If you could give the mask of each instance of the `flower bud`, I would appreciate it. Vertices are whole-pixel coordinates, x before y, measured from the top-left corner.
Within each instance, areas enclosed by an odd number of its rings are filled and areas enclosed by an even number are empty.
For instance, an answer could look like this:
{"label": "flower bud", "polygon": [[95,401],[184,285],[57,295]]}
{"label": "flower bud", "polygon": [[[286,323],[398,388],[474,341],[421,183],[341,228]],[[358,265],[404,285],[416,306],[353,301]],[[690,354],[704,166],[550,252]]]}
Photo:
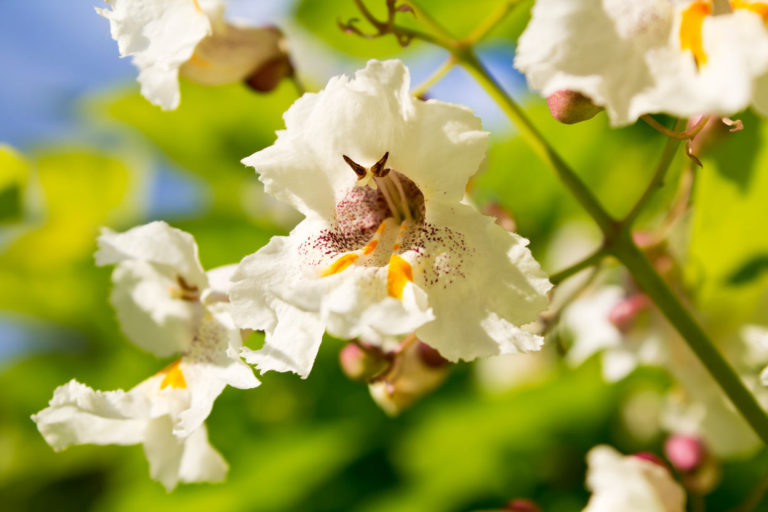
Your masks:
{"label": "flower bud", "polygon": [[419,340],[406,345],[404,349],[396,354],[387,372],[377,377],[374,382],[369,384],[369,390],[374,401],[390,416],[395,416],[414,403],[418,399],[437,388],[447,376],[449,366],[445,360],[430,347],[424,348]]}
{"label": "flower bud", "polygon": [[276,27],[243,27],[227,24],[202,40],[197,46],[193,55],[180,69],[180,74],[193,81],[204,85],[213,86],[245,81],[252,87],[260,91],[268,91],[273,89],[281,79],[292,72],[290,61],[284,47],[284,40],[281,32]]}
{"label": "flower bud", "polygon": [[634,457],[643,460],[651,462],[667,470],[669,470],[668,466],[665,463],[660,457],[652,453],[648,452],[640,452],[632,455]]}
{"label": "flower bud", "polygon": [[375,347],[368,349],[364,349],[359,343],[349,343],[339,352],[339,360],[341,368],[345,375],[352,380],[359,381],[364,381],[373,378],[384,371],[387,367],[389,363],[384,353]]}
{"label": "flower bud", "polygon": [[609,322],[622,332],[626,332],[629,329],[639,313],[646,309],[650,304],[650,299],[644,294],[638,293],[626,298],[614,306],[610,311],[608,316]]}
{"label": "flower bud", "polygon": [[517,498],[508,502],[505,506],[503,510],[509,512],[542,512],[540,507],[534,502],[530,500],[526,499]]}
{"label": "flower bud", "polygon": [[604,109],[595,105],[588,97],[576,91],[568,90],[558,90],[547,97],[546,99],[550,112],[555,119],[565,124],[573,124],[590,119]]}
{"label": "flower bud", "polygon": [[682,472],[689,472],[697,469],[706,457],[706,450],[701,440],[693,436],[678,434],[673,434],[665,441],[664,448],[665,454],[667,458],[675,468]]}

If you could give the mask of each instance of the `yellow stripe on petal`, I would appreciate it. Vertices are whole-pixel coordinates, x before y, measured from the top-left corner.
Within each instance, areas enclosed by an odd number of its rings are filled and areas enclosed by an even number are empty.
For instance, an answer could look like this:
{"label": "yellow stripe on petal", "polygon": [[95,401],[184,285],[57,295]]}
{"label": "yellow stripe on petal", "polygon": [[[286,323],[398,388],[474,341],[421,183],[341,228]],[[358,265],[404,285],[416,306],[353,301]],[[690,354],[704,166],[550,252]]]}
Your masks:
{"label": "yellow stripe on petal", "polygon": [[196,10],[201,13],[204,14],[204,12],[197,0],[193,0],[194,5]]}
{"label": "yellow stripe on petal", "polygon": [[730,5],[734,10],[741,9],[748,10],[753,12],[757,14],[762,18],[764,22],[768,22],[768,3],[762,2],[751,2],[744,0],[731,0]]}
{"label": "yellow stripe on petal", "polygon": [[350,253],[342,256],[334,262],[326,269],[322,273],[322,277],[325,277],[341,272],[353,264],[359,257],[359,255],[354,253]]}
{"label": "yellow stripe on petal", "polygon": [[363,255],[368,255],[372,253],[376,248],[378,244],[378,240],[377,239],[373,239],[367,244],[363,250]]}
{"label": "yellow stripe on petal", "polygon": [[160,374],[166,374],[160,385],[160,389],[163,389],[167,387],[178,388],[182,389],[187,387],[184,375],[180,367],[181,359],[179,359],[160,372]]}
{"label": "yellow stripe on petal", "polygon": [[389,296],[396,298],[402,298],[403,292],[405,287],[408,282],[413,282],[413,274],[411,265],[397,254],[393,254],[390,258],[388,266],[387,283],[387,292]]}
{"label": "yellow stripe on petal", "polygon": [[704,19],[712,13],[712,7],[708,2],[698,1],[691,4],[683,13],[679,36],[682,50],[690,50],[693,54],[695,60],[698,67],[705,65],[707,61],[707,56],[704,50],[702,32]]}

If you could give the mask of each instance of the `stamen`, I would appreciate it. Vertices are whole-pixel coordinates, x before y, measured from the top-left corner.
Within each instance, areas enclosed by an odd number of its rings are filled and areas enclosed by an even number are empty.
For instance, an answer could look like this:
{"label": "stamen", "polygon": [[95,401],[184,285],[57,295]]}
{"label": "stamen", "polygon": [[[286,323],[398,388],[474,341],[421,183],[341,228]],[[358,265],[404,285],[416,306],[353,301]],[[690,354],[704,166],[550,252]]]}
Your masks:
{"label": "stamen", "polygon": [[342,155],[343,158],[347,164],[348,164],[358,177],[358,180],[361,180],[365,178],[368,172],[366,168],[359,164],[355,162],[350,158],[346,155]]}
{"label": "stamen", "polygon": [[405,218],[410,221],[413,221],[412,213],[405,193],[401,183],[396,173],[391,173],[391,181],[394,183],[400,197],[405,215]]}
{"label": "stamen", "polygon": [[379,161],[378,161],[371,167],[371,171],[375,178],[376,177],[381,178],[387,175],[390,171],[390,169],[384,167],[388,158],[388,152],[386,152]]}
{"label": "stamen", "polygon": [[392,215],[398,223],[401,219],[399,210],[396,205],[391,196],[387,186],[386,180],[382,178],[373,178],[374,183],[376,183],[384,198],[389,208]]}

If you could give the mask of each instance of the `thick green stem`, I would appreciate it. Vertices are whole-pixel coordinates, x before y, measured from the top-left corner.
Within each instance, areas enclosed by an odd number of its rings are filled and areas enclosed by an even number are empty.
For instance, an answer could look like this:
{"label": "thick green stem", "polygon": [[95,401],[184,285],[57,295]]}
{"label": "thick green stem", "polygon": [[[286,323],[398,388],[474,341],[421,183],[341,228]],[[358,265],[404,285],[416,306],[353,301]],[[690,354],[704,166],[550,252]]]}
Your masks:
{"label": "thick green stem", "polygon": [[735,406],[761,439],[768,445],[768,417],[754,397],[747,389],[735,371],[718,351],[688,310],[682,304],[632,240],[630,234],[625,232],[614,242],[611,249],[614,254],[629,271],[635,280],[683,338]]}
{"label": "thick green stem", "polygon": [[521,108],[511,99],[500,85],[490,74],[472,51],[465,51],[455,55],[459,61],[476,79],[486,90],[491,97],[495,100],[510,118],[524,140],[539,157],[556,172],[559,178],[595,221],[604,233],[613,235],[617,225],[615,221],[605,210],[573,170],[568,166],[527,118]]}

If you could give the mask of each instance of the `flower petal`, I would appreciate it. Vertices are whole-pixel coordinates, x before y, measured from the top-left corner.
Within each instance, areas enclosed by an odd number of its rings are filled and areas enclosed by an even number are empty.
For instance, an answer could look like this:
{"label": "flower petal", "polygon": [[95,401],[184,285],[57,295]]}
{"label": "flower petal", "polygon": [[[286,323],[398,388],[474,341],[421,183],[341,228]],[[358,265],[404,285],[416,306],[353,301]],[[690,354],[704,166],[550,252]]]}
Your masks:
{"label": "flower petal", "polygon": [[172,421],[167,415],[153,420],[148,424],[144,446],[145,455],[149,463],[151,477],[164,485],[168,491],[173,490],[179,481],[184,482],[216,482],[221,481],[225,478],[228,468],[227,464],[219,453],[209,444],[206,427],[202,425],[187,437],[182,439],[172,434]]}
{"label": "flower petal", "polygon": [[518,327],[534,321],[547,305],[547,293],[551,286],[546,276],[527,248],[528,241],[513,233],[509,233],[469,206],[460,204],[450,208],[432,208],[428,214],[428,221],[441,229],[442,233],[431,235],[439,241],[435,246],[425,245],[425,263],[429,273],[425,275],[423,284],[417,281],[427,292],[436,320],[417,329],[416,333],[421,340],[437,349],[446,358],[453,361],[460,359],[470,360],[477,357],[538,350],[543,342],[542,338]]}
{"label": "flower petal", "polygon": [[143,442],[150,407],[149,403],[142,394],[121,391],[100,392],[76,381],[72,380],[66,384],[57,388],[47,408],[31,417],[48,444],[58,451],[74,444],[117,444],[128,445]]}
{"label": "flower petal", "polygon": [[620,510],[624,512],[683,512],[685,508],[686,493],[672,477],[669,471],[656,463],[633,456],[624,456],[609,446],[601,445],[592,449],[587,456],[588,464],[587,487],[594,492],[584,512],[614,512]]}
{"label": "flower petal", "polygon": [[192,235],[172,227],[161,220],[133,228],[123,233],[117,233],[104,227],[98,239],[99,248],[95,254],[96,264],[100,266],[119,263],[130,260],[136,260],[171,268],[190,285],[202,289],[208,287],[208,280],[199,262],[197,246]]}
{"label": "flower petal", "polygon": [[468,177],[477,171],[485,153],[487,133],[481,131],[480,121],[466,108],[436,101],[422,102],[409,94],[410,80],[407,68],[399,61],[372,61],[351,79],[345,76],[332,78],[325,89],[315,94],[305,94],[285,114],[286,129],[279,132],[275,144],[243,160],[245,164],[255,168],[269,193],[293,205],[305,215],[315,215],[328,220],[333,219],[335,205],[358,179],[341,157],[347,155],[362,166],[371,166],[387,152],[391,155],[387,165],[413,180],[425,195],[440,200],[461,200]]}
{"label": "flower petal", "polygon": [[621,0],[587,0],[579,2],[564,0],[541,0],[534,6],[532,20],[520,40],[514,65],[525,73],[532,88],[547,96],[559,90],[573,90],[588,96],[594,103],[605,107],[613,125],[630,124],[643,114],[661,112],[684,117],[700,113],[727,115],[745,108],[751,100],[755,78],[768,70],[768,35],[759,16],[743,10],[704,18],[702,28],[703,50],[707,57],[706,63],[697,63],[691,50],[683,49],[681,35],[682,11],[691,3],[687,0],[642,2],[625,2]]}
{"label": "flower petal", "polygon": [[[109,20],[112,37],[117,41],[121,56],[132,56],[134,64],[140,69],[139,80],[142,86],[142,94],[153,103],[165,109],[175,109],[179,104],[178,75],[179,67],[192,56],[195,46],[212,31],[211,22],[198,1],[190,0],[137,1],[131,0],[105,0],[113,9],[97,9],[97,12]],[[208,0],[206,4],[214,4]]]}

